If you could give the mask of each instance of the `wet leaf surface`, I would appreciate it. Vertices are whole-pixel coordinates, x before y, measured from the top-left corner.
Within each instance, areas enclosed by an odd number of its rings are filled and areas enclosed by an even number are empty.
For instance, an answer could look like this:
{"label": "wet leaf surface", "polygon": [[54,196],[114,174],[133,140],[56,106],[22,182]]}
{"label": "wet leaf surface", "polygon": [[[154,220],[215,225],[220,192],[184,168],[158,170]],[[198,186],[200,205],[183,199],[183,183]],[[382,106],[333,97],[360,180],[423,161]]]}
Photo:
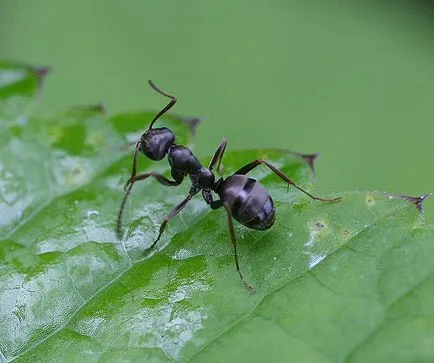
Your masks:
{"label": "wet leaf surface", "polygon": [[[335,203],[314,202],[293,188],[289,189],[263,166],[250,173],[269,189],[277,207],[277,219],[274,227],[266,231],[252,231],[236,223],[236,230],[241,268],[257,292],[251,294],[242,284],[235,269],[224,210],[211,211],[198,196],[171,222],[156,250],[146,251],[155,238],[163,218],[188,192],[188,181],[178,188],[168,188],[151,181],[136,184],[125,217],[125,238],[119,242],[115,236],[115,220],[122,194],[122,187],[130,172],[132,153],[124,150],[125,143],[136,141],[154,113],[107,116],[101,107],[78,107],[54,116],[34,116],[31,111],[42,77],[39,70],[2,63],[0,67],[0,123],[1,131],[0,196],[0,345],[1,359],[27,362],[84,361],[259,361],[340,362],[429,361],[434,359],[434,255],[432,227],[424,223],[415,205],[408,200],[379,193],[355,192],[342,193],[343,200]],[[258,157],[269,160],[310,191],[314,176],[305,157],[282,150],[246,150],[226,153],[224,160],[225,176]],[[178,143],[185,144],[192,140],[185,120],[172,116],[163,122],[175,131]],[[168,173],[167,160],[153,164],[141,157],[139,169]]]}

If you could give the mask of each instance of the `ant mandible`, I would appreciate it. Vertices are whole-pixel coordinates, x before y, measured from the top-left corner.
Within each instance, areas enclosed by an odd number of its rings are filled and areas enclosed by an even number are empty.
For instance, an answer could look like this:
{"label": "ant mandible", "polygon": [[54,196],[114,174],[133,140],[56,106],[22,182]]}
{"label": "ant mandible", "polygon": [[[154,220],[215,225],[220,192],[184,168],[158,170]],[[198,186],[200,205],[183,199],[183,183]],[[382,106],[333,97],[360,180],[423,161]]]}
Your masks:
{"label": "ant mandible", "polygon": [[[184,177],[189,176],[192,183],[187,197],[168,214],[159,228],[158,236],[148,249],[152,249],[160,239],[169,221],[179,213],[197,193],[202,192],[203,200],[214,210],[224,206],[226,211],[231,241],[233,246],[236,267],[240,277],[247,288],[253,292],[254,288],[244,279],[239,266],[233,218],[246,227],[257,230],[265,230],[271,228],[275,221],[275,209],[273,200],[264,186],[256,180],[245,175],[259,165],[263,164],[286,183],[293,186],[314,200],[329,202],[338,201],[341,197],[328,199],[315,196],[298,186],[285,174],[266,160],[258,159],[247,164],[225,179],[221,177],[216,181],[213,170],[217,165],[217,171],[220,170],[221,162],[228,142],[226,138],[222,139],[207,168],[202,165],[189,148],[175,143],[175,134],[167,127],[153,128],[154,123],[171,108],[175,105],[177,99],[158,88],[150,79],[148,84],[158,93],[170,99],[169,103],[153,118],[148,128],[142,135],[140,140],[136,143],[132,166],[132,173],[125,185],[125,194],[118,213],[116,234],[122,240],[121,226],[123,213],[127,199],[135,182],[152,177],[165,186],[179,186],[183,181]],[[153,161],[162,160],[167,154],[173,180],[155,172],[142,173],[137,175],[137,159],[139,151]],[[213,200],[213,192],[218,195],[219,200]]]}

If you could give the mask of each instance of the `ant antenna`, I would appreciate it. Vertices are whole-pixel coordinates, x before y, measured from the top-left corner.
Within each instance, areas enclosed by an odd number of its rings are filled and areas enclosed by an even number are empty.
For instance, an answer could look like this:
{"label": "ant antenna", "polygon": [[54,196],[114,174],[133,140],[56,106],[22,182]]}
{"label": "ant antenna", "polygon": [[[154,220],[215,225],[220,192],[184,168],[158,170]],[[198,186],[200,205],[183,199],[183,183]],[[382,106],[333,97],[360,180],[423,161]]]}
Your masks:
{"label": "ant antenna", "polygon": [[153,119],[150,124],[148,129],[151,130],[153,125],[159,118],[171,108],[174,106],[177,101],[176,97],[173,96],[166,93],[160,89],[154,84],[152,80],[147,81],[149,84],[155,91],[164,96],[171,99],[167,106],[162,109]]}

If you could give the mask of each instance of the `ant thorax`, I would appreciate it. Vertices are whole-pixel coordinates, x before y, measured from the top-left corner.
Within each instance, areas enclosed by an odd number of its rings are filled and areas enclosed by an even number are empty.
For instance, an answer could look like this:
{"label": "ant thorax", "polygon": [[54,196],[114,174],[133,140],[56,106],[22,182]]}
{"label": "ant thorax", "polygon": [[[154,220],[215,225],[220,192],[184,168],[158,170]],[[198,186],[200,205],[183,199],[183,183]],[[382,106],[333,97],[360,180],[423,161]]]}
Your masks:
{"label": "ant thorax", "polygon": [[172,145],[168,151],[168,161],[172,170],[172,174],[183,173],[184,176],[189,175],[193,185],[201,189],[211,190],[214,186],[215,181],[215,177],[212,171],[202,165],[189,148],[181,145]]}
{"label": "ant thorax", "polygon": [[178,171],[184,171],[185,175],[190,174],[195,174],[198,170],[202,168],[202,164],[199,161],[193,154],[190,149],[184,146],[180,145],[173,145],[169,147],[168,154],[168,160],[169,164],[172,169],[176,169]]}

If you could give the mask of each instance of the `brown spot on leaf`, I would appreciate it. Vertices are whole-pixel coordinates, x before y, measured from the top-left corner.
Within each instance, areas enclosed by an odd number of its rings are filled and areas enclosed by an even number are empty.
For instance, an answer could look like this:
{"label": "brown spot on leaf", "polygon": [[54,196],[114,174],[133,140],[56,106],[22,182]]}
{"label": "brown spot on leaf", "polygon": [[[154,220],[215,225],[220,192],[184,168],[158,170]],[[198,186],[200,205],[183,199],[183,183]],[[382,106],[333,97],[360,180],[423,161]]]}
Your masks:
{"label": "brown spot on leaf", "polygon": [[365,200],[367,205],[369,206],[367,207],[371,207],[375,204],[375,200],[372,195],[368,195],[366,196],[366,200]]}
{"label": "brown spot on leaf", "polygon": [[82,173],[82,169],[80,167],[76,166],[71,169],[71,174],[74,176],[80,175]]}

